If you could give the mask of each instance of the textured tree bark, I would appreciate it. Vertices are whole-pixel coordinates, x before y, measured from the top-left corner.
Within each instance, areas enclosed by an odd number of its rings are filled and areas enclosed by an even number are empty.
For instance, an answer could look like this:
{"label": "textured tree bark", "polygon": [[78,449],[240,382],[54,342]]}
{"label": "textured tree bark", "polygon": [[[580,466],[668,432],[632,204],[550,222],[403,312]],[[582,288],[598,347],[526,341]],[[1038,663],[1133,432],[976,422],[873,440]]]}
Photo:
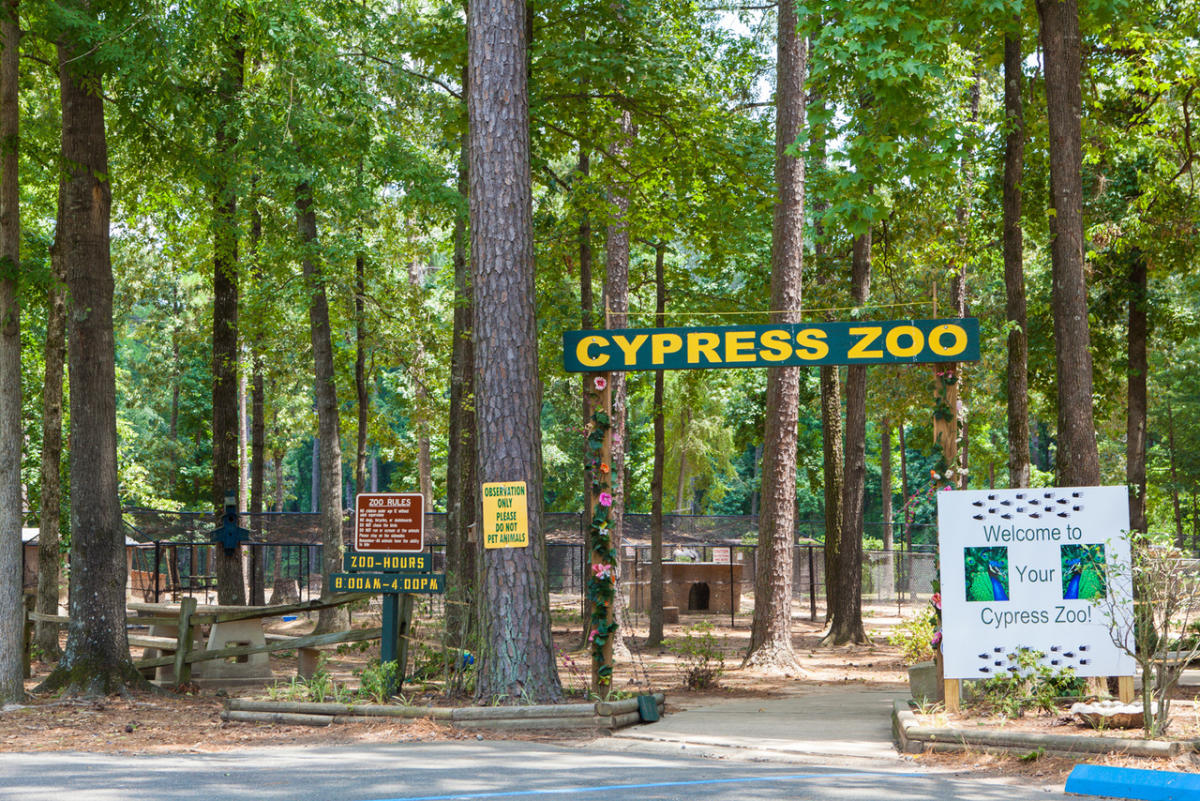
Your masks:
{"label": "textured tree bark", "polygon": [[1058,390],[1057,474],[1059,486],[1090,486],[1099,484],[1100,477],[1093,411],[1093,385],[1087,291],[1083,256],[1080,38],[1076,0],[1037,0],[1044,64],[1049,133],[1050,190],[1052,211],[1050,218],[1052,281],[1052,302]]}
{"label": "textured tree bark", "polygon": [[[63,658],[41,686],[41,691],[64,690],[67,694],[106,695],[123,691],[127,685],[145,683],[130,662],[126,631],[125,590],[127,575],[123,530],[118,497],[115,395],[115,347],[113,327],[113,277],[110,259],[109,227],[111,198],[100,75],[86,70],[70,30],[58,42],[62,137],[61,158],[65,173],[60,185],[57,245],[64,265],[69,299],[68,359],[70,384],[70,479],[71,519],[70,624]],[[89,16],[95,13],[83,3],[78,10]]]}
{"label": "textured tree bark", "polygon": [[[665,460],[664,371],[655,371],[653,403],[653,425],[654,451],[651,484],[651,562],[649,596],[649,625],[646,649],[659,647],[663,640],[663,612],[664,598],[662,556],[663,546],[663,491]],[[666,302],[665,263],[666,244],[660,243],[655,247],[656,326],[664,325]]]}
{"label": "textured tree bark", "polygon": [[[365,260],[363,228],[361,223],[356,227],[357,247],[355,266],[354,321],[355,325],[355,359],[356,419],[357,423],[356,432],[354,487],[356,493],[367,492],[368,428],[370,405],[369,390],[366,366],[368,336],[365,305],[366,288],[365,283]],[[361,191],[362,185],[363,160],[360,156],[357,168],[358,184]]]}
{"label": "textured tree bark", "polygon": [[523,0],[474,0],[468,8],[468,103],[469,119],[471,268],[475,295],[476,391],[478,482],[526,481],[530,547],[486,550],[482,558],[479,605],[484,646],[478,665],[477,698],[513,702],[552,702],[562,697],[551,638],[542,524],[542,496],[540,414],[541,397],[537,361],[528,112],[526,14]]}
{"label": "textured tree bark", "polygon": [[[315,367],[315,391],[318,421],[322,563],[323,578],[341,570],[344,550],[342,521],[340,427],[329,313],[323,271],[318,263],[316,214],[314,209],[311,186],[302,182],[296,186],[296,211],[298,231],[303,245],[302,270],[311,294],[309,307],[310,329]],[[344,606],[320,610],[315,632],[327,632],[349,627],[349,618]],[[329,598],[328,582],[324,580],[321,597]]]}
{"label": "textured tree bark", "polygon": [[[607,200],[612,208],[612,218],[605,230],[605,251],[606,273],[604,289],[605,313],[605,328],[620,329],[628,327],[630,241],[627,218],[630,203],[629,187],[618,179],[610,187]],[[618,554],[615,566],[617,590],[614,607],[618,622],[624,619],[620,552],[622,546],[626,477],[626,440],[628,412],[627,407],[628,397],[626,373],[613,371],[610,376],[612,411],[612,426],[610,431],[612,491],[613,500],[609,516],[612,546]],[[617,164],[613,173],[625,170],[624,152],[633,142],[634,131],[630,112],[624,110],[619,118],[620,136],[609,150]],[[624,641],[624,630],[619,625],[609,638],[617,658],[629,658],[629,650]]]}
{"label": "textured tree bark", "polygon": [[[274,547],[274,564],[271,599],[271,604],[287,604],[299,601],[299,588],[295,578],[286,576],[282,559],[284,550],[279,546]],[[283,460],[286,455],[284,451],[276,450],[272,454],[275,476],[275,512],[284,512],[284,493]]]}
{"label": "textured tree bark", "polygon": [[1014,20],[1013,33],[1006,35],[1004,56],[1005,112],[1008,129],[1005,141],[1003,188],[1003,252],[1006,293],[1007,347],[1007,390],[1009,481],[1011,488],[1028,487],[1031,473],[1028,398],[1028,333],[1023,261],[1023,231],[1021,223],[1025,132],[1021,91],[1022,77],[1022,45],[1020,37],[1021,22],[1018,15]]}
{"label": "textured tree bark", "polygon": [[[750,644],[743,663],[795,675],[802,673],[791,643],[792,570],[796,521],[796,462],[800,367],[768,368],[759,523],[759,547],[756,561],[755,600]],[[772,323],[799,323],[802,294],[804,200],[804,160],[786,152],[799,138],[805,123],[806,40],[798,34],[794,0],[781,0],[778,8],[775,155],[776,196],[773,213],[771,291]]]}
{"label": "textured tree bark", "polygon": [[[1132,254],[1129,277],[1127,368],[1127,407],[1126,482],[1130,487],[1130,527],[1132,531],[1147,532],[1146,500],[1147,478],[1146,472],[1147,392],[1147,372],[1148,368],[1147,345],[1148,334],[1147,265],[1145,258],[1139,251]],[[1183,547],[1182,525],[1180,525],[1178,546]]]}
{"label": "textured tree bark", "polygon": [[452,645],[466,647],[475,634],[473,617],[471,613],[477,579],[478,545],[470,539],[471,526],[475,524],[478,499],[476,475],[475,418],[472,389],[475,366],[473,334],[473,292],[467,260],[467,224],[466,205],[468,197],[467,142],[464,134],[460,155],[457,187],[463,201],[463,210],[456,214],[453,232],[453,257],[455,292],[450,384],[449,446],[446,484],[447,508],[447,565],[454,579],[448,580],[447,632]]}
{"label": "textured tree bark", "polygon": [[[61,575],[60,531],[61,523],[61,479],[64,363],[66,356],[66,303],[63,266],[59,248],[55,245],[51,250],[51,279],[47,300],[46,340],[44,346],[45,366],[42,401],[42,456],[40,470],[39,554],[36,611],[42,614],[57,615],[59,610]],[[61,655],[58,624],[40,622],[35,625],[34,642],[42,653],[53,659]]]}
{"label": "textured tree bark", "polygon": [[19,54],[18,0],[5,0],[0,7],[0,178],[0,578],[0,704],[24,700],[22,647],[25,607],[22,600],[23,569],[21,460],[22,452],[21,404],[22,399],[20,319],[18,284],[20,257],[20,225],[18,156],[20,111],[18,102]]}
{"label": "textured tree bark", "polygon": [[[213,464],[212,502],[219,515],[223,511],[227,493],[240,497],[238,373],[239,360],[238,345],[239,269],[236,180],[234,176],[238,135],[233,119],[243,84],[245,50],[241,42],[240,19],[235,13],[233,23],[236,27],[227,43],[217,87],[219,116],[215,137],[216,177],[212,188],[213,284],[214,297],[212,346]],[[222,604],[241,605],[246,603],[241,547],[229,553],[223,548],[215,548],[218,601]]]}
{"label": "textured tree bark", "polygon": [[[830,629],[822,640],[822,645],[839,645],[851,642],[862,643],[868,642],[862,620],[861,594],[862,544],[866,462],[865,456],[866,422],[866,366],[853,365],[847,368],[845,447],[845,477],[843,489],[843,528],[837,563],[836,593],[830,608]],[[869,298],[871,273],[871,235],[870,230],[854,239],[852,261],[852,292],[855,305],[864,305]]]}

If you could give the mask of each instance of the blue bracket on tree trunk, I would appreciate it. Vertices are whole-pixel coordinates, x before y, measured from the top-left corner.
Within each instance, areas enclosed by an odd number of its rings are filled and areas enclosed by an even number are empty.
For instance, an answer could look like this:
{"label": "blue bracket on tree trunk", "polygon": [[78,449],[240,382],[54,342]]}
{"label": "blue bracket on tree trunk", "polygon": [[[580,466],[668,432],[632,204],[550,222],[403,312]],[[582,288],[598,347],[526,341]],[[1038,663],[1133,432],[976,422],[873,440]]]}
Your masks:
{"label": "blue bracket on tree trunk", "polygon": [[210,532],[209,537],[210,541],[220,544],[227,554],[236,552],[241,543],[249,539],[249,530],[238,526],[238,512],[234,495],[227,495],[225,508],[222,518],[222,524]]}

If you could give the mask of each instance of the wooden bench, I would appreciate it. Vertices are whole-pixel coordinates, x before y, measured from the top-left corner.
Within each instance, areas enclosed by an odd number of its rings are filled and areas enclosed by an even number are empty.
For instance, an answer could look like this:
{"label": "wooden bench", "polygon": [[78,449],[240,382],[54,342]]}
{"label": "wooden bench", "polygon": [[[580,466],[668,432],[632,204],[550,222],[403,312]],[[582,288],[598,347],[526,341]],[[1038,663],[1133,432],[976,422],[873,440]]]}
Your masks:
{"label": "wooden bench", "polygon": [[[127,621],[150,627],[149,634],[131,633],[127,635],[130,646],[148,649],[147,655],[133,663],[142,672],[154,670],[156,683],[178,686],[192,682],[193,666],[201,665],[196,678],[219,684],[272,680],[267,654],[275,650],[298,650],[300,674],[310,676],[315,671],[320,647],[382,638],[382,628],[355,629],[316,635],[291,636],[263,633],[262,619],[344,605],[371,596],[363,594],[339,595],[328,601],[312,601],[283,606],[245,607],[198,606],[195,598],[183,598],[179,604],[130,603]],[[29,621],[70,623],[69,616],[45,615],[30,611],[27,615]],[[211,626],[208,639],[200,640],[200,626]]]}

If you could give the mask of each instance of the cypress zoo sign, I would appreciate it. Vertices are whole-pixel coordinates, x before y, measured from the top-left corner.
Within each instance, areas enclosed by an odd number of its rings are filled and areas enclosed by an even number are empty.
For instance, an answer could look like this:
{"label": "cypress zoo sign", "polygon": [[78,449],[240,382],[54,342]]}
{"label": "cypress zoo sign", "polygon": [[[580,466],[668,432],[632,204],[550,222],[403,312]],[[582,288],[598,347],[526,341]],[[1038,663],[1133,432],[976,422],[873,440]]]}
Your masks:
{"label": "cypress zoo sign", "polygon": [[1114,645],[1110,633],[1114,606],[1131,604],[1128,490],[1123,486],[947,491],[937,493],[943,632],[942,647],[946,679],[985,679],[1018,669],[1014,655],[1021,649],[1042,652],[1041,662],[1057,671],[1071,667],[1077,676],[1130,676],[1134,668],[1132,658]]}
{"label": "cypress zoo sign", "polygon": [[563,333],[563,363],[567,372],[623,371],[800,366],[894,364],[976,361],[980,358],[979,325],[977,318],[846,322],[642,329],[600,329],[569,331]]}

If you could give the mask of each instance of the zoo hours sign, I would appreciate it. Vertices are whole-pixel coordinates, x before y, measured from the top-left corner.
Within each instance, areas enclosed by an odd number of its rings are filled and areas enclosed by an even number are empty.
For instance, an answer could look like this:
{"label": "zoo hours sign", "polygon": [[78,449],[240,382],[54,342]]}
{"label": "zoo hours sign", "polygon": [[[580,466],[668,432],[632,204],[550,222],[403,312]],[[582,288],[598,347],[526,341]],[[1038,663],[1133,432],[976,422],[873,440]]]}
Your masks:
{"label": "zoo hours sign", "polygon": [[948,491],[937,493],[945,677],[949,679],[982,679],[1004,674],[1014,667],[1012,656],[1020,647],[1043,652],[1043,663],[1057,670],[1072,668],[1077,676],[1117,676],[1133,674],[1133,659],[1112,645],[1107,608],[1113,603],[1132,603],[1129,584],[1128,497],[1126,487],[1074,487],[1006,490]]}

